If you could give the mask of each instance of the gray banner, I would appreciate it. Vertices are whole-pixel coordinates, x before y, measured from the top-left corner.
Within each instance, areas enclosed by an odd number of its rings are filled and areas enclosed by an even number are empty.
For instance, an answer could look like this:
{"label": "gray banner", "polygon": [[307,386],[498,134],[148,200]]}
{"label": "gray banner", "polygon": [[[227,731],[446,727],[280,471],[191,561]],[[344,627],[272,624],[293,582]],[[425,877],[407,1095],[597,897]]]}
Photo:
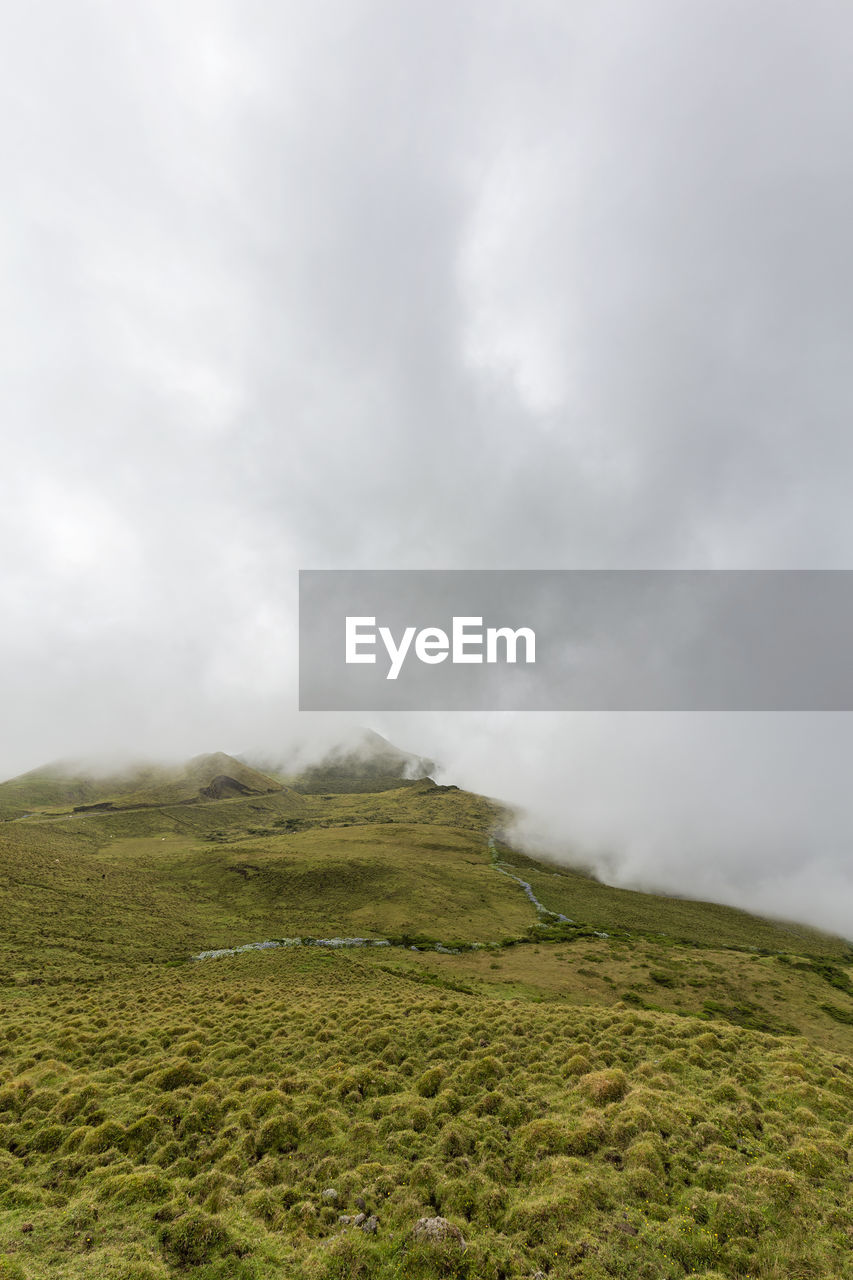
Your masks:
{"label": "gray banner", "polygon": [[305,710],[683,710],[688,711],[853,710],[853,571],[301,571],[300,576],[300,709]]}

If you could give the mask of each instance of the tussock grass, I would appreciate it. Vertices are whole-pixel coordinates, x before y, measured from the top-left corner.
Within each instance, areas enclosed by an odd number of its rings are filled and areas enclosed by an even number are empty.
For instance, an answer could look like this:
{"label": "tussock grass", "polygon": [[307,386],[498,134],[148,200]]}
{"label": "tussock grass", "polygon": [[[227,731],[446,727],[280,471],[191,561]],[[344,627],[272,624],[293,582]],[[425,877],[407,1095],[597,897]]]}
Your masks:
{"label": "tussock grass", "polygon": [[[26,1277],[120,1275],[130,1250],[150,1276],[294,1277],[531,1276],[680,1276],[713,1270],[726,1277],[843,1276],[849,1272],[852,1061],[795,1037],[776,1037],[672,1014],[414,990],[406,980],[361,955],[306,951],[243,954],[230,960],[54,988],[30,987],[3,999],[0,1068],[0,1256]],[[416,1244],[411,1232],[417,1219],[438,1214],[457,1225],[466,1246]],[[361,1212],[379,1218],[375,1235],[337,1220]]]}
{"label": "tussock grass", "polygon": [[[544,924],[519,886],[493,869],[486,842],[501,812],[491,801],[424,781],[373,792],[347,790],[345,777],[314,778],[302,794],[241,773],[253,793],[221,800],[183,795],[224,760],[212,758],[179,776],[126,779],[123,809],[73,812],[74,805],[103,795],[54,777],[16,780],[4,803],[41,811],[0,825],[0,1280],[332,1279],[425,1280],[445,1276],[485,1280],[721,1277],[755,1280],[852,1276],[853,953],[839,940],[710,905],[627,893],[500,849],[549,910],[571,916],[572,925]],[[395,945],[356,953],[301,946],[190,964],[193,952],[273,937],[389,936]],[[436,1216],[452,1227],[430,1239],[414,1225]]]}

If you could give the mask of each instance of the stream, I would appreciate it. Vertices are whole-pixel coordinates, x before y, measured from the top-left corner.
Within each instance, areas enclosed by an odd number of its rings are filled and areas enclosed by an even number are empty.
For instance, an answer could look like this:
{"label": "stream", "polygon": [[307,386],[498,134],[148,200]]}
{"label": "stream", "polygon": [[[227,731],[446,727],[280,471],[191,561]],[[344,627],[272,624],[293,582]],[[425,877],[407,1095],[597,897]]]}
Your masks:
{"label": "stream", "polygon": [[[387,939],[351,937],[315,938],[290,937],[243,944],[237,947],[206,950],[191,956],[192,960],[217,959],[252,951],[286,947],[313,946],[334,949],[368,947],[387,947],[393,944]],[[501,865],[494,839],[489,837],[488,846],[492,867],[518,884],[523,890],[539,916],[562,923],[575,923],[570,918],[560,913],[549,911],[537,898],[530,884]],[[458,949],[447,947],[437,942],[432,949],[439,953],[458,954]],[[477,949],[487,944],[473,943],[473,948]],[[411,946],[411,950],[421,950],[420,946]]]}
{"label": "stream", "polygon": [[551,911],[544,906],[536,896],[530,884],[508,870],[500,863],[494,839],[489,837],[488,846],[491,857],[492,867],[514,881],[524,889],[525,893],[537,912],[541,915],[549,918],[553,918],[562,923],[576,923],[564,914]]}

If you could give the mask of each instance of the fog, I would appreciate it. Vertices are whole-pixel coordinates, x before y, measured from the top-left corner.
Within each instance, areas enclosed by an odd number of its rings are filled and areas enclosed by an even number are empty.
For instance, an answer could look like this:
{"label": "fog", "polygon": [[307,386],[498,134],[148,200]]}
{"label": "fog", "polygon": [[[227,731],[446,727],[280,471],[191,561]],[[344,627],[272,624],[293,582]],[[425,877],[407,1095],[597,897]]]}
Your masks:
{"label": "fog", "polygon": [[[436,5],[327,0],[313,6],[220,0],[68,7],[51,0],[0,17],[3,305],[0,422],[0,774],[6,777],[60,756],[290,750],[294,741],[329,742],[355,722],[296,711],[296,571],[302,568],[849,568],[851,557],[853,261],[849,248],[853,179],[853,12],[841,1],[730,0]],[[715,897],[852,932],[850,716],[388,715],[370,724],[403,747],[443,762],[446,777],[523,806],[523,838],[559,857],[587,859],[616,881]]]}

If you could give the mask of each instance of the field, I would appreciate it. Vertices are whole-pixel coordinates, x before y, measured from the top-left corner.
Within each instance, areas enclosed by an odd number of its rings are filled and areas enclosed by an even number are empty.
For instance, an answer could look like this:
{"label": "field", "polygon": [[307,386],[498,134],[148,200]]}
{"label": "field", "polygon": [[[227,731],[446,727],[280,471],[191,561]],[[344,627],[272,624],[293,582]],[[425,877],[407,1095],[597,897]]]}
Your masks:
{"label": "field", "polygon": [[[426,781],[366,792],[356,778],[312,776],[306,789],[244,772],[245,793],[218,800],[197,794],[216,776],[237,777],[226,756],[171,776],[122,777],[107,796],[95,782],[41,777],[33,793],[18,779],[0,799],[18,815],[0,824],[0,1280],[156,1280],[181,1276],[199,1280],[391,1280],[730,1277],[779,1280],[853,1276],[853,951],[841,939],[720,907],[616,890],[574,871],[536,863],[491,837],[506,820],[499,804]],[[195,961],[198,952],[278,939],[289,944]],[[316,943],[347,935],[382,940],[388,945],[343,949]],[[543,912],[502,868],[530,884]]]}

